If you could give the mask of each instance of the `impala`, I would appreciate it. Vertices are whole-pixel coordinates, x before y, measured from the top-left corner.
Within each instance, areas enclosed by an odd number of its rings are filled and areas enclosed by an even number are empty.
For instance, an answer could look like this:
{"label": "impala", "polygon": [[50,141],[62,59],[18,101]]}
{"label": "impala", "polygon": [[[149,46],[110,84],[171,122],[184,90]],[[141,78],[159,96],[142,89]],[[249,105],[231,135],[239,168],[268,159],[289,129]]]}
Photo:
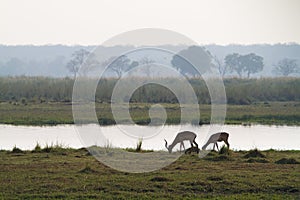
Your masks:
{"label": "impala", "polygon": [[169,152],[170,154],[172,151],[172,150],[176,144],[180,143],[180,153],[181,151],[181,150],[182,145],[184,149],[185,149],[183,141],[190,141],[192,147],[193,147],[193,143],[195,144],[198,149],[198,145],[195,141],[195,138],[198,136],[194,133],[189,131],[184,131],[179,133],[178,133],[173,142],[168,146],[166,139],[165,141],[165,145]]}
{"label": "impala", "polygon": [[217,142],[219,142],[224,141],[224,142],[227,146],[229,149],[228,136],[229,138],[229,133],[224,132],[220,132],[212,135],[211,135],[207,142],[202,148],[202,150],[205,150],[208,145],[212,143],[214,144],[213,149],[213,151],[216,145],[219,152],[219,150]]}

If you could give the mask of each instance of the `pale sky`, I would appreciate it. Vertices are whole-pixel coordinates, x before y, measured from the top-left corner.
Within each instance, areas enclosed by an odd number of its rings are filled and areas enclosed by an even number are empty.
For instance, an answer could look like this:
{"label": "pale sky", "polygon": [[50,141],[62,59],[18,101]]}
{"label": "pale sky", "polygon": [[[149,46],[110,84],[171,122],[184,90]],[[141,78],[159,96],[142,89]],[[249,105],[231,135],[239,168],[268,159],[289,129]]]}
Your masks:
{"label": "pale sky", "polygon": [[76,44],[87,45],[98,45],[115,35],[128,31],[141,28],[162,28],[178,32],[190,38],[200,44],[237,44],[286,43],[293,42],[300,43],[300,0],[185,0],[84,0],[0,0],[0,44],[14,45],[27,44],[41,45],[48,44],[63,44],[72,45]]}

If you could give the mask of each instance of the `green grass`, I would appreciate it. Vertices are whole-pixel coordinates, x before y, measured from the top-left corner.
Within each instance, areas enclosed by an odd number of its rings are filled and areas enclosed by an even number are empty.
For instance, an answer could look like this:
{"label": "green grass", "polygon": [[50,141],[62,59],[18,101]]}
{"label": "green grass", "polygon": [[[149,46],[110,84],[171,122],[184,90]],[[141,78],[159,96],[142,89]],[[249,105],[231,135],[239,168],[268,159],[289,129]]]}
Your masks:
{"label": "green grass", "polygon": [[[300,125],[300,102],[271,102],[266,104],[262,102],[249,105],[228,105],[227,107],[226,124],[243,124],[245,125],[254,124],[287,125]],[[0,105],[0,123],[4,124],[25,125],[46,125],[69,124],[73,124],[72,107],[71,103],[59,103],[55,102],[51,103],[29,103],[26,105],[16,105],[6,102],[2,102]],[[200,120],[197,114],[196,105],[181,105],[191,114],[185,119],[184,123],[201,124],[206,124],[210,123],[211,106],[207,104],[204,105],[200,104]],[[149,110],[152,104],[142,103],[134,103],[130,105],[130,115],[137,124],[145,125],[150,123]],[[110,104],[104,103],[96,103],[96,111],[99,123],[102,125],[111,125],[115,123],[114,118],[111,112]],[[178,104],[161,104],[166,109],[167,115],[166,124],[177,124],[180,122],[181,112]],[[127,118],[120,118],[119,120],[124,124],[128,123]],[[120,104],[116,109],[123,110],[127,108]],[[153,113],[155,119],[160,117],[159,113]]]}
{"label": "green grass", "polygon": [[[300,164],[276,164],[275,162],[283,158],[292,158],[300,162],[300,151],[277,151],[271,150],[262,152],[266,157],[268,163],[256,162],[249,162],[244,156],[250,152],[244,151],[232,151],[225,160],[218,159],[221,155],[213,152],[208,155],[211,159],[201,159],[195,155],[183,155],[177,161],[166,167],[157,171],[149,173],[134,174],[116,171],[100,163],[93,157],[89,155],[85,149],[65,149],[56,147],[59,149],[50,153],[26,151],[22,153],[14,153],[6,151],[0,151],[0,199],[107,199],[229,199],[298,199],[300,194]],[[64,154],[56,153],[63,150]]]}

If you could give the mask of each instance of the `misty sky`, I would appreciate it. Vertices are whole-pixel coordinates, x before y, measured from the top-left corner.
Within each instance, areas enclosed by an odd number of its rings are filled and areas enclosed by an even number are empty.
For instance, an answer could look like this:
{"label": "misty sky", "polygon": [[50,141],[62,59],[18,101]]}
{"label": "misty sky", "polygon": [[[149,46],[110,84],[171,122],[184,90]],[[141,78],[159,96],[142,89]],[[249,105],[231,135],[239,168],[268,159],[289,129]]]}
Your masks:
{"label": "misty sky", "polygon": [[70,45],[77,44],[85,45],[92,44],[99,44],[117,34],[139,28],[162,28],[172,30],[186,35],[200,44],[225,44],[282,43],[295,42],[300,43],[300,0],[294,0],[189,0],[185,1],[169,0],[89,0],[85,1],[65,0],[28,0],[24,1],[12,0],[0,0],[0,44],[16,45],[21,44],[34,44],[38,45],[49,44],[66,44]]}

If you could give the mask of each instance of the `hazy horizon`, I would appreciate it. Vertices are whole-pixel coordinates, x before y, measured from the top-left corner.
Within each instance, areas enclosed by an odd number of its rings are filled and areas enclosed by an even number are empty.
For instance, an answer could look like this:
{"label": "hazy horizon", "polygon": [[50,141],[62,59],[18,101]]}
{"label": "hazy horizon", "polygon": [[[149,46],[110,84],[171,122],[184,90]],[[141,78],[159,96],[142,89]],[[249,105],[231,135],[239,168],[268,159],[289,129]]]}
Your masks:
{"label": "hazy horizon", "polygon": [[246,0],[242,1],[232,0],[219,1],[215,0],[205,1],[206,0],[185,2],[181,1],[163,1],[155,0],[150,2],[132,0],[124,1],[106,0],[98,1],[92,0],[84,2],[80,1],[60,1],[56,0],[50,1],[26,0],[28,1],[2,0],[0,8],[0,44],[9,45],[54,45],[58,44],[67,45],[98,45],[118,34],[137,29],[146,28],[160,28],[174,31],[187,36],[201,45],[217,44],[217,45],[240,44],[244,45],[259,44],[300,43],[300,29],[299,25],[300,13],[300,1],[294,0]]}
{"label": "hazy horizon", "polygon": [[[236,43],[222,44],[212,43],[202,44],[198,44],[198,46],[214,46],[212,45],[224,47],[229,46],[267,46],[286,45],[300,45],[300,41],[299,43],[295,42],[287,42],[283,43],[277,42],[279,43],[260,43],[246,44]],[[65,44],[61,43],[37,44],[4,44],[0,43],[0,46],[12,46],[10,47],[19,46],[31,46],[35,47],[52,46],[60,46],[73,47],[78,46],[83,47],[87,47],[102,46],[102,44]],[[167,44],[162,44],[158,45],[159,46],[188,46],[190,45],[182,44],[171,44],[165,43]],[[127,44],[123,44],[119,45],[110,46],[108,47],[121,46],[135,46],[137,45]],[[157,45],[139,45],[142,46],[157,46]]]}

